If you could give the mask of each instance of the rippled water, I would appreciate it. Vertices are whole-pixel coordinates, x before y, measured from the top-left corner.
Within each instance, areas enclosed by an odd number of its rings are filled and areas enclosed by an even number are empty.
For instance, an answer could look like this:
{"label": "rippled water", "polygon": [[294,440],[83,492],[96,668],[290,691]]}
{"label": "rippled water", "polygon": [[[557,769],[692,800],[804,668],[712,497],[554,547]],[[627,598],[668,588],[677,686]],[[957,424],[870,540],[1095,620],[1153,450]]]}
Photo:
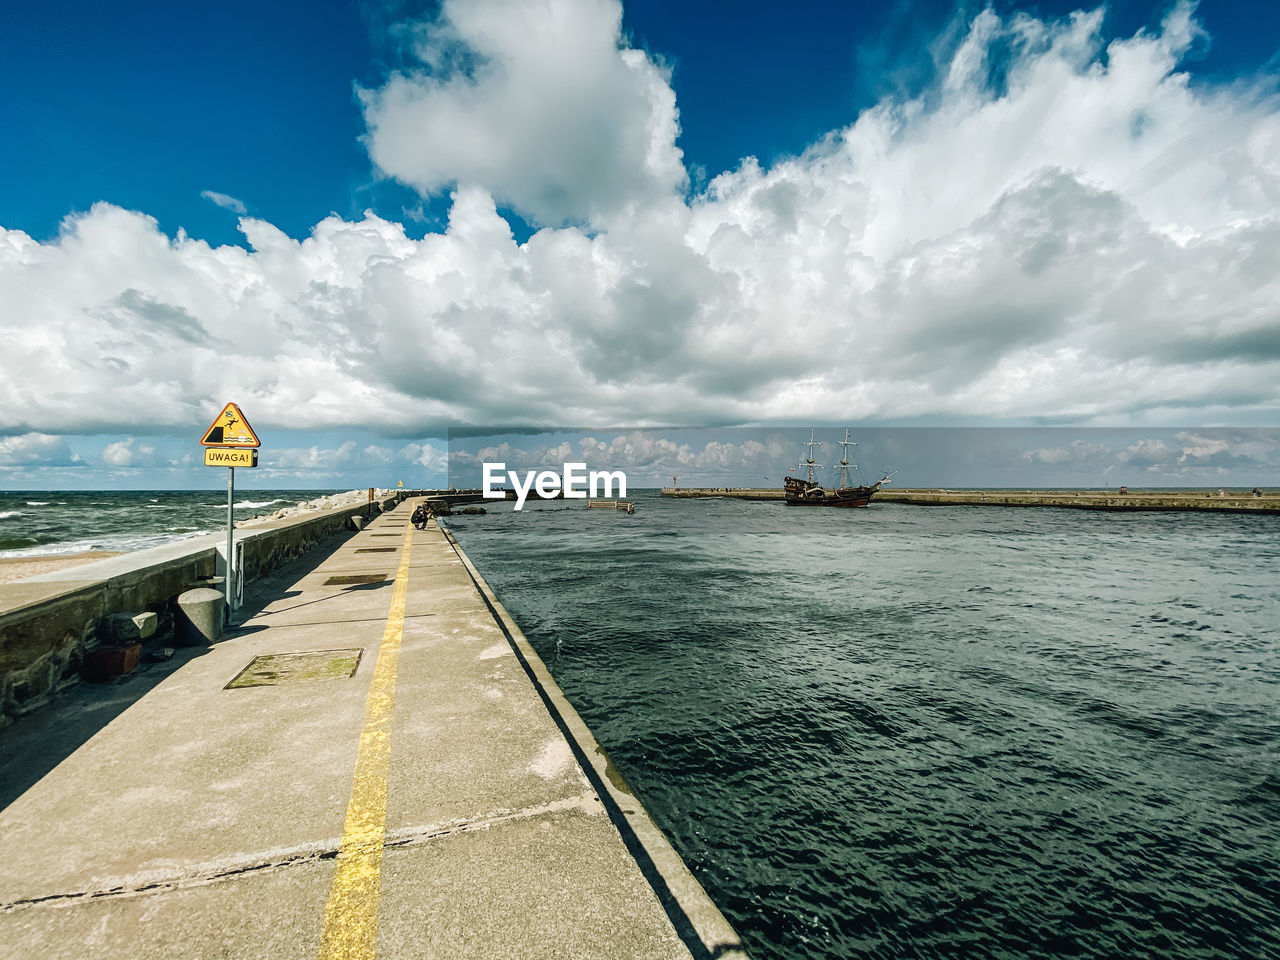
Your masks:
{"label": "rippled water", "polygon": [[[44,555],[95,550],[130,551],[226,529],[226,491],[208,491],[0,491],[0,558]],[[312,499],[335,491],[266,491],[237,489],[235,516],[239,521]]]}
{"label": "rippled water", "polygon": [[1027,956],[1200,958],[1280,956],[1280,518],[881,504],[855,511],[794,510],[777,503],[666,500],[641,494],[635,516],[559,504],[450,520],[452,529],[643,801],[758,958]]}

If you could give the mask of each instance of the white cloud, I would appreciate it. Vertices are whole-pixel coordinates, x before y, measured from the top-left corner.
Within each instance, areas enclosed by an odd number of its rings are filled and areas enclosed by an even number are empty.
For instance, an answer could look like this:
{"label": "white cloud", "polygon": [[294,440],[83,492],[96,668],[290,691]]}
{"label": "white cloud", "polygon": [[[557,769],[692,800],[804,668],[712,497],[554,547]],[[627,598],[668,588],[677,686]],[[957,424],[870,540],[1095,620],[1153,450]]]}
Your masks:
{"label": "white cloud", "polygon": [[573,442],[565,440],[553,445],[505,441],[471,450],[455,449],[451,456],[454,475],[465,482],[478,482],[482,463],[504,463],[507,471],[549,470],[560,472],[567,462],[584,462],[589,470],[624,470],[632,485],[663,485],[674,475],[684,474],[685,478],[711,480],[745,476],[754,477],[765,471],[773,472],[776,480],[779,467],[794,456],[794,444],[774,434],[739,442],[711,441],[698,444],[667,438],[656,432],[633,430],[611,436],[584,436]]}
{"label": "white cloud", "polygon": [[414,442],[410,442],[397,451],[395,455],[398,460],[424,467],[432,479],[438,480],[446,476],[448,471],[448,453],[446,449],[439,448],[429,443],[421,444]]}
{"label": "white cloud", "polygon": [[1171,460],[1173,452],[1165,440],[1157,438],[1146,438],[1131,445],[1117,455],[1118,462],[1140,466],[1167,465]]}
{"label": "white cloud", "polygon": [[77,465],[82,462],[77,455],[72,454],[64,438],[40,433],[29,433],[21,435],[0,437],[0,467],[59,466]]}
{"label": "white cloud", "polygon": [[304,448],[285,448],[260,454],[260,461],[275,471],[332,471],[348,465],[356,449],[356,442],[347,440],[336,448],[325,449],[315,446]]}
{"label": "white cloud", "polygon": [[[1098,12],[1057,21],[979,14],[932,89],[914,101],[888,99],[795,157],[764,168],[752,160],[712,180],[705,193],[682,200],[674,97],[660,68],[618,40],[616,5],[599,0],[554,0],[545,21],[490,1],[446,5],[420,38],[424,67],[365,95],[375,161],[426,191],[456,179],[447,228],[418,240],[372,213],[353,223],[330,216],[299,242],[261,219],[240,220],[251,251],[163,235],[152,218],[102,203],[69,219],[51,242],[0,228],[0,430],[52,434],[199,430],[233,396],[268,445],[272,429],[348,428],[424,437],[460,424],[680,424],[928,417],[1041,417],[1099,423],[1267,420],[1280,409],[1280,106],[1263,88],[1194,84],[1177,67],[1195,29],[1183,4],[1158,28],[1107,42]],[[520,245],[496,210],[495,195],[547,222],[588,218],[592,228],[548,226]],[[583,116],[599,137],[588,172],[577,174]],[[334,459],[315,449],[288,453],[299,466]],[[996,47],[1011,51],[998,78],[988,69]],[[499,130],[511,139],[490,157],[483,146]]]}
{"label": "white cloud", "polygon": [[1231,444],[1225,439],[1220,437],[1211,438],[1192,433],[1179,434],[1178,439],[1182,440],[1185,444],[1179,456],[1179,462],[1209,459],[1230,449]]}
{"label": "white cloud", "polygon": [[246,205],[240,200],[232,196],[212,190],[201,191],[201,196],[221,208],[243,215],[247,213]]}
{"label": "white cloud", "polygon": [[137,442],[132,436],[106,445],[101,454],[103,461],[110,466],[121,467],[128,467],[151,466],[157,462],[155,455],[157,449],[153,446]]}
{"label": "white cloud", "polygon": [[[1121,442],[1104,430],[1096,432],[1098,439],[1082,438],[1061,445],[1021,451],[1018,458],[1030,464],[1070,468],[1083,475],[1091,471],[1105,473],[1119,469],[1140,470],[1159,475],[1167,482],[1195,482],[1213,478],[1225,470],[1234,470],[1241,479],[1253,482],[1253,478],[1274,474],[1280,466],[1280,433],[1273,429],[1234,429],[1217,428],[1197,431],[1163,431],[1159,434]],[[1056,432],[1051,428],[1046,435]]]}
{"label": "white cloud", "polygon": [[480,184],[535,223],[548,224],[575,221],[600,222],[632,205],[667,197],[685,186],[686,176],[675,141],[679,126],[667,72],[642,52],[627,48],[621,38],[622,7],[618,0],[548,0],[538,4],[491,0],[444,0],[437,20],[418,26],[415,67],[411,72],[394,74],[380,89],[362,91],[370,155],[383,171],[430,194],[452,184]]}
{"label": "white cloud", "polygon": [[426,468],[429,474],[434,477],[442,477],[447,476],[448,468],[448,449],[436,447],[431,444],[423,444],[412,459],[417,463]]}

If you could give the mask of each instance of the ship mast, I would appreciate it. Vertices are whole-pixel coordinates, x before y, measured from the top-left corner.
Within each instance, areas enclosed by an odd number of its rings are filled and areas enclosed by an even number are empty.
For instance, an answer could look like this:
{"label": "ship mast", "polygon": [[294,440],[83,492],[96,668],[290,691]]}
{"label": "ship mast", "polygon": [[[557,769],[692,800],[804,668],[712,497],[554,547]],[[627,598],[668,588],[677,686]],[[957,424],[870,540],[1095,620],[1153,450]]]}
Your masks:
{"label": "ship mast", "polygon": [[850,440],[848,427],[843,441],[835,441],[842,446],[842,458],[840,462],[841,468],[841,482],[840,489],[848,489],[847,472],[850,462],[848,459],[848,447],[851,445],[856,446],[856,442]]}
{"label": "ship mast", "polygon": [[809,441],[802,441],[802,445],[808,447],[808,452],[805,464],[808,468],[808,482],[813,483],[815,466],[821,467],[821,464],[815,464],[812,447],[817,446],[821,446],[823,442],[813,440],[813,428],[811,428],[811,435]]}

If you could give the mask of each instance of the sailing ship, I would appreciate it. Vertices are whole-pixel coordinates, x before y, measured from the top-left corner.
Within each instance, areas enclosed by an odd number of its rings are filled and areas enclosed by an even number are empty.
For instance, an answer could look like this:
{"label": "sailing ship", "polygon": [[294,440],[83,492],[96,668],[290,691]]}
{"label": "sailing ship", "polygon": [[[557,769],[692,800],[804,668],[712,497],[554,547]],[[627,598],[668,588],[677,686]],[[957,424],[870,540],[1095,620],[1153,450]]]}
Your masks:
{"label": "sailing ship", "polygon": [[812,428],[810,439],[802,443],[807,449],[806,458],[800,467],[807,467],[807,478],[787,476],[784,480],[784,490],[785,502],[790,505],[839,507],[843,508],[866,507],[875,493],[889,480],[892,474],[886,474],[878,481],[870,485],[849,486],[848,475],[849,469],[848,448],[856,445],[846,427],[844,441],[835,441],[842,446],[841,473],[840,487],[832,491],[826,491],[815,479],[815,470],[823,465],[815,463],[813,448],[822,445],[823,441],[815,441]]}

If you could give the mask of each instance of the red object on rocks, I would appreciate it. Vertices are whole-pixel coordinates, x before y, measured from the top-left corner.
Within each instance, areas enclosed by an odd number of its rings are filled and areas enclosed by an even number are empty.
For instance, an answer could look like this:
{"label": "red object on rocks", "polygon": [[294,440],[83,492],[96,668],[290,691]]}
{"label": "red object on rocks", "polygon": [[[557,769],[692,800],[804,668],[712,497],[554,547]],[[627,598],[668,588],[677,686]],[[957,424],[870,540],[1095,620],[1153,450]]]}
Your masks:
{"label": "red object on rocks", "polygon": [[84,679],[93,682],[104,682],[132,672],[138,665],[142,643],[120,645],[103,645],[85,653],[83,667]]}

